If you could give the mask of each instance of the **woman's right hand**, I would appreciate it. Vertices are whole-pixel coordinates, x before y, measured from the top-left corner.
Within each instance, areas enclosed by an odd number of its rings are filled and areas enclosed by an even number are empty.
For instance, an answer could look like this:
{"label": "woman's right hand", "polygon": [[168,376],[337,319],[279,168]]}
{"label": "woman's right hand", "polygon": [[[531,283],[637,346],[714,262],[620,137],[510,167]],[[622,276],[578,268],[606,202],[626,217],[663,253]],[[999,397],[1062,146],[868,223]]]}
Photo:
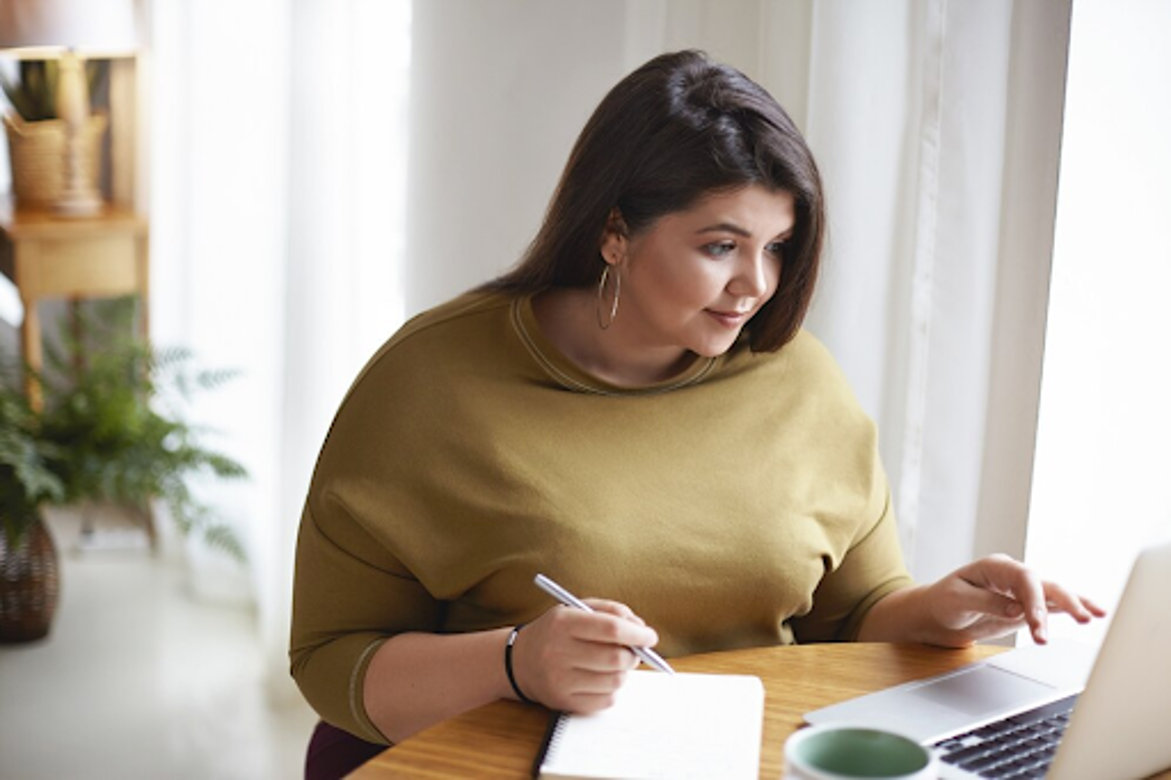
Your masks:
{"label": "woman's right hand", "polygon": [[615,691],[623,684],[627,672],[638,665],[638,659],[629,646],[651,647],[657,643],[658,635],[624,604],[600,599],[584,599],[595,612],[591,613],[562,606],[554,607],[524,627],[518,634],[513,646],[513,671],[518,685],[526,696],[552,709],[587,714],[613,705]]}

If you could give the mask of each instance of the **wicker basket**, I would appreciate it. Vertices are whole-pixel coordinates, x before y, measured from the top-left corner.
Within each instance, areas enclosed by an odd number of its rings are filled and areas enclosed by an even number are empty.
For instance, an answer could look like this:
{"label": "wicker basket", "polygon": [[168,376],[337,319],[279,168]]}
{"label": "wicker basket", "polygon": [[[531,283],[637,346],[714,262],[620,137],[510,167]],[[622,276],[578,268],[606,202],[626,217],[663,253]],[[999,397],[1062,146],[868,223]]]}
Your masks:
{"label": "wicker basket", "polygon": [[57,553],[52,537],[42,521],[37,519],[15,548],[9,548],[6,536],[0,528],[0,642],[26,642],[44,637],[49,631],[58,601],[59,578]]}
{"label": "wicker basket", "polygon": [[[65,155],[66,133],[65,121],[57,119],[26,123],[17,117],[5,115],[4,120],[8,143],[15,199],[18,207],[47,207],[57,202],[66,184]],[[83,152],[89,180],[96,186],[99,181],[102,139],[108,119],[103,113],[89,116],[83,139]]]}

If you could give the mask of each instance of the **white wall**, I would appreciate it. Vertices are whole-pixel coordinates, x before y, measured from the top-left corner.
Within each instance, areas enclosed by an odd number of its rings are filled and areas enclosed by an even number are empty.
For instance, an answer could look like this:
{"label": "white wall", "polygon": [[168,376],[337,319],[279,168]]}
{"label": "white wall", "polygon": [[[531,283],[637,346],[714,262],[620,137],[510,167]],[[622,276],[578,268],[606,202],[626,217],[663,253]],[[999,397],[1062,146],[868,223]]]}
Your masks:
{"label": "white wall", "polygon": [[596,0],[586,3],[569,0],[431,0],[414,4],[406,281],[406,311],[409,316],[497,275],[515,263],[536,231],[576,136],[601,98],[624,75],[654,55],[669,50],[696,46],[756,77],[767,66],[777,76],[761,80],[783,103],[791,94],[796,118],[804,115],[809,4],[760,0]]}
{"label": "white wall", "polygon": [[580,3],[509,0],[485,3],[474,0],[443,0],[415,4],[412,37],[413,52],[409,142],[406,310],[411,315],[492,277],[514,264],[535,232],[576,134],[606,90],[624,74],[622,28],[606,24],[607,14],[623,15],[622,0]]}

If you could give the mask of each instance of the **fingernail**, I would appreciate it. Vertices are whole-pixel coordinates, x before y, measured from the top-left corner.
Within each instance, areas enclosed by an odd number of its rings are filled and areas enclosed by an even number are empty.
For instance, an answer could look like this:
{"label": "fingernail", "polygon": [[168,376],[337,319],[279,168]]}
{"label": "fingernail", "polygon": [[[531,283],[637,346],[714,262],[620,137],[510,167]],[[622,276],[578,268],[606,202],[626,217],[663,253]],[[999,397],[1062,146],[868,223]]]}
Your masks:
{"label": "fingernail", "polygon": [[1023,614],[1023,608],[1018,602],[1010,602],[1006,608],[1006,614],[1008,618],[1015,619],[1021,617]]}

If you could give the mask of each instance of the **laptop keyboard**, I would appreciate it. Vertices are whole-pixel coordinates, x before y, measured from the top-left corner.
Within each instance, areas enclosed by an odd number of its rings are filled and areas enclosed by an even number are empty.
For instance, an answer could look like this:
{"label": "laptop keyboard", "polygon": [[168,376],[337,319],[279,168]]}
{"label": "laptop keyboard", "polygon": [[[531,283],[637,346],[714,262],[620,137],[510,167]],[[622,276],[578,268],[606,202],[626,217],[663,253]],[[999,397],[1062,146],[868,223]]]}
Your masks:
{"label": "laptop keyboard", "polygon": [[981,777],[1008,780],[1012,778],[1044,778],[1068,723],[1077,694],[1069,697],[941,741],[934,745],[940,752],[941,760]]}

